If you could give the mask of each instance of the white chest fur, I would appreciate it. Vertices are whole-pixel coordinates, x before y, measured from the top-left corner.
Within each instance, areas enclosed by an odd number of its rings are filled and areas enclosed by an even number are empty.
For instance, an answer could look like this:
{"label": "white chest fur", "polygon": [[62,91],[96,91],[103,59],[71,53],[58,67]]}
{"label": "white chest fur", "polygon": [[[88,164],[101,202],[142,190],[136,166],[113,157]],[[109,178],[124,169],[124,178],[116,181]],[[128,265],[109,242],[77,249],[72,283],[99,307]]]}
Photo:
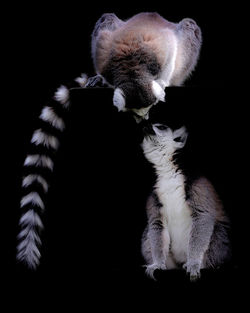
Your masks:
{"label": "white chest fur", "polygon": [[170,240],[170,250],[173,256],[176,261],[181,263],[186,262],[188,245],[192,225],[191,212],[185,199],[184,178],[182,174],[176,173],[174,168],[167,171],[159,177],[156,187],[157,194],[162,205],[161,211],[163,224],[169,234]]}

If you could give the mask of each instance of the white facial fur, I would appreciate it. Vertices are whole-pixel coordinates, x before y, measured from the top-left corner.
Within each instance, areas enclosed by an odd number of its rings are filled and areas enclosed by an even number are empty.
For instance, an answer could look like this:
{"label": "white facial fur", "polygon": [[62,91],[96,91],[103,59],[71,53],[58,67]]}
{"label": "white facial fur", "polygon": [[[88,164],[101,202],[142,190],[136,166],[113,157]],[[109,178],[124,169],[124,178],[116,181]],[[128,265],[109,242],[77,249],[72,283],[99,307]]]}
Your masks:
{"label": "white facial fur", "polygon": [[118,109],[118,111],[126,111],[125,104],[126,104],[124,95],[123,91],[119,88],[116,88],[114,92],[113,101],[114,107],[115,105]]}
{"label": "white facial fur", "polygon": [[152,128],[154,133],[149,135],[145,136],[143,141],[142,146],[145,156],[149,161],[155,165],[164,165],[166,161],[170,161],[175,151],[184,147],[185,145],[188,134],[184,126],[176,130],[172,130],[172,129],[164,125],[160,124],[153,124]]}
{"label": "white facial fur", "polygon": [[156,98],[160,101],[166,102],[165,101],[165,93],[163,89],[160,85],[161,84],[157,83],[154,79],[152,82],[152,91]]}

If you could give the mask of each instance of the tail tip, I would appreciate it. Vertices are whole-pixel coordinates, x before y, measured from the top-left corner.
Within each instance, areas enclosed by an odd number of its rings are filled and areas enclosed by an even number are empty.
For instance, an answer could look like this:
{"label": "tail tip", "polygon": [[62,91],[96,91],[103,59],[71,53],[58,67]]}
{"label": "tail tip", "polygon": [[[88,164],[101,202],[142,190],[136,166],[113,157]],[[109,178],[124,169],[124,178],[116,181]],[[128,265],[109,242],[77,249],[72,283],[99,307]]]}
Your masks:
{"label": "tail tip", "polygon": [[17,263],[24,265],[27,268],[32,271],[36,271],[40,264],[40,262],[39,257],[35,256],[30,257],[32,256],[23,255],[19,253],[17,253],[16,257]]}

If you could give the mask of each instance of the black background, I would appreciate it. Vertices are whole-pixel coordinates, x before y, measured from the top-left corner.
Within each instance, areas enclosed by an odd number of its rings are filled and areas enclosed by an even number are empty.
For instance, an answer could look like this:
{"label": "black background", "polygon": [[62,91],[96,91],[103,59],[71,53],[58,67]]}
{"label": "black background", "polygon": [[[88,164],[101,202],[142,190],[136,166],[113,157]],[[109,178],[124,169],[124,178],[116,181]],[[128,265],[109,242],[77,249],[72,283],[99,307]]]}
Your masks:
{"label": "black background", "polygon": [[[248,129],[247,101],[243,97],[244,87],[245,58],[244,8],[239,4],[224,4],[212,1],[196,4],[192,2],[171,4],[160,2],[150,5],[131,2],[113,4],[78,2],[48,4],[44,2],[11,4],[2,8],[2,15],[6,17],[3,29],[3,83],[1,125],[2,129],[2,143],[3,203],[1,225],[3,232],[2,259],[5,265],[1,268],[6,279],[5,288],[14,299],[19,295],[27,295],[41,305],[52,299],[56,305],[71,305],[71,312],[79,304],[83,308],[91,303],[94,311],[95,305],[112,306],[118,311],[127,304],[132,306],[132,300],[136,300],[140,307],[151,303],[155,306],[179,308],[182,302],[191,307],[197,306],[198,298],[213,306],[231,304],[242,305],[245,295],[248,270],[246,259],[248,243],[247,224],[248,202],[247,155]],[[112,90],[72,91],[72,108],[67,123],[68,127],[60,151],[47,203],[41,265],[37,272],[30,272],[15,262],[15,250],[19,208],[22,166],[37,117],[46,101],[60,84],[72,80],[83,72],[94,75],[90,52],[90,35],[96,21],[104,12],[112,12],[125,19],[141,11],[156,11],[172,22],[177,22],[186,16],[195,19],[203,32],[203,45],[197,69],[186,83],[187,88],[172,88],[167,92],[168,106],[160,103],[152,113],[152,118],[175,124],[186,123],[190,132],[190,150],[193,157],[213,182],[223,201],[232,223],[233,261],[230,267],[217,272],[204,271],[202,280],[196,284],[190,284],[184,272],[175,272],[156,273],[158,282],[151,281],[145,276],[140,253],[140,237],[146,222],[144,205],[154,177],[140,150],[138,129],[131,117],[125,114],[118,114],[112,104]],[[25,307],[26,301],[24,297],[21,303]],[[121,305],[116,307],[117,299]]]}

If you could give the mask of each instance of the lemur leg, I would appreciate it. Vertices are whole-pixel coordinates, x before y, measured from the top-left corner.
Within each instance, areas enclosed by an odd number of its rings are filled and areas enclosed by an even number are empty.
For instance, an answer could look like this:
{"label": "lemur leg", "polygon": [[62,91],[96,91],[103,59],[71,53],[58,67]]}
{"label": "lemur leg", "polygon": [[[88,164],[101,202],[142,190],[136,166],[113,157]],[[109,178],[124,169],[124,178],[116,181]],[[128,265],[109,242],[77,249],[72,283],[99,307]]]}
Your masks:
{"label": "lemur leg", "polygon": [[209,247],[214,228],[214,221],[213,217],[203,212],[202,214],[196,214],[193,217],[193,223],[190,236],[188,249],[187,254],[187,261],[184,265],[184,267],[190,276],[190,280],[193,281],[197,280],[200,276],[200,271],[204,264],[204,260],[205,254]]}
{"label": "lemur leg", "polygon": [[94,29],[92,33],[91,48],[92,56],[94,64],[97,74],[99,74],[96,67],[96,49],[98,41],[98,39],[102,32],[112,32],[121,26],[124,22],[118,18],[115,14],[111,13],[107,13],[102,15],[100,19],[96,22]]}
{"label": "lemur leg", "polygon": [[189,191],[188,203],[192,212],[192,227],[187,254],[187,262],[185,266],[187,271],[190,275],[191,280],[197,279],[200,275],[200,269],[211,266],[206,261],[206,256],[209,251],[211,241],[215,239],[214,235],[216,232],[216,221],[222,209],[221,203],[211,183],[206,179],[201,177],[195,181]]}
{"label": "lemur leg", "polygon": [[[93,60],[95,68],[96,68],[96,48],[97,42],[98,37],[102,31],[109,31],[111,32],[115,30],[121,26],[124,22],[118,18],[115,14],[111,13],[106,13],[101,16],[101,17],[96,23],[94,29],[92,33],[92,39],[91,46]],[[108,85],[103,77],[99,74],[97,70],[96,69],[97,75],[89,78],[86,87],[104,87],[108,86]]]}
{"label": "lemur leg", "polygon": [[230,261],[231,257],[231,247],[229,237],[229,221],[225,216],[224,219],[223,223],[217,223],[215,224],[213,233],[210,242],[209,248],[206,253],[204,259],[204,266],[207,267],[218,267],[225,263],[226,262]]}
{"label": "lemur leg", "polygon": [[167,58],[164,66],[160,76],[156,81],[160,84],[163,89],[164,89],[169,86],[170,86],[172,77],[174,73],[176,64],[177,48],[177,43],[175,39],[173,37],[172,39],[172,46],[173,46],[172,50],[168,51],[169,54]]}
{"label": "lemur leg", "polygon": [[153,263],[151,247],[150,240],[148,235],[148,231],[149,229],[148,224],[144,231],[142,237],[142,242],[141,248],[142,254],[146,263],[147,264],[151,264]]}
{"label": "lemur leg", "polygon": [[124,22],[117,17],[114,13],[105,13],[99,18],[95,25],[94,30],[92,34],[92,39],[97,37],[98,36],[100,31],[105,30],[113,31],[115,30],[123,24]]}
{"label": "lemur leg", "polygon": [[164,251],[164,249],[162,237],[162,227],[161,222],[160,220],[157,220],[153,221],[148,225],[148,229],[146,237],[142,247],[144,257],[145,257],[147,263],[146,268],[146,273],[152,278],[154,278],[154,271],[157,269],[166,269],[166,251]]}

